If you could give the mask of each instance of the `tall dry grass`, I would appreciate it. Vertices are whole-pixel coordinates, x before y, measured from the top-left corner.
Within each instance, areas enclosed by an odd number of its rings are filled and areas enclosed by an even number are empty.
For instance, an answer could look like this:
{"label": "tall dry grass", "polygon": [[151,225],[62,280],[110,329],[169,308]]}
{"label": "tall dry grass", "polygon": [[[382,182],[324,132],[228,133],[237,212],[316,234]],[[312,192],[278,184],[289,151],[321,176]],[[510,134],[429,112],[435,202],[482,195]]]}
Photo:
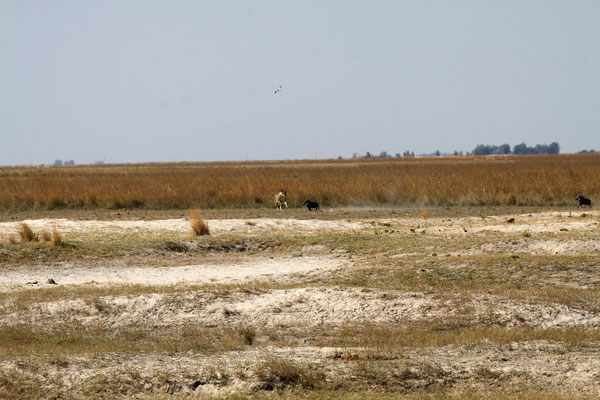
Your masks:
{"label": "tall dry grass", "polygon": [[190,210],[190,214],[189,218],[191,226],[192,233],[196,236],[209,235],[210,233],[209,228],[207,224],[203,219],[202,214],[198,208]]}
{"label": "tall dry grass", "polygon": [[327,206],[384,204],[393,205],[553,205],[575,204],[574,197],[580,193],[595,200],[600,197],[600,154],[467,157],[449,157],[366,159],[311,161],[151,164],[75,166],[7,167],[0,171],[0,207],[9,209],[56,208],[190,208],[197,204],[203,208],[233,208],[272,207],[273,195],[282,188],[287,189],[289,206],[299,206],[307,197]]}
{"label": "tall dry grass", "polygon": [[19,224],[19,230],[18,232],[22,242],[24,243],[33,242],[37,242],[39,239],[39,235],[32,230],[26,223],[23,222]]}
{"label": "tall dry grass", "polygon": [[55,229],[54,229],[52,233],[51,240],[50,242],[53,247],[58,247],[63,246],[64,242],[63,243],[62,237],[59,232]]}

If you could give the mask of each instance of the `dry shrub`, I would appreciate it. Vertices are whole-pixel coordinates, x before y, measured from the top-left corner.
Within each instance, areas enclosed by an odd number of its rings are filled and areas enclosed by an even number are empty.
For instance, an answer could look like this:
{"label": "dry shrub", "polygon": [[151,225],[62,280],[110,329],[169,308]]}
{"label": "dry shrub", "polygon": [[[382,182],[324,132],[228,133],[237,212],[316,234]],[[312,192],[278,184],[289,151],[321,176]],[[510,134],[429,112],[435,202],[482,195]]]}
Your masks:
{"label": "dry shrub", "polygon": [[125,201],[123,198],[119,197],[115,197],[108,199],[106,206],[106,208],[114,210],[120,209],[124,209],[125,207]]}
{"label": "dry shrub", "polygon": [[243,326],[239,328],[239,333],[242,337],[244,343],[248,345],[252,345],[254,342],[256,336],[256,332],[254,328],[250,326]]}
{"label": "dry shrub", "polygon": [[27,224],[23,222],[24,223],[20,223],[20,227],[19,234],[21,238],[22,242],[34,242],[39,240],[39,235],[32,230]]}
{"label": "dry shrub", "polygon": [[41,383],[36,376],[28,372],[23,372],[16,370],[8,372],[2,371],[0,373],[0,398],[5,399],[35,399],[39,398],[41,390]]}
{"label": "dry shrub", "polygon": [[66,207],[66,204],[64,200],[60,198],[54,197],[53,197],[48,200],[47,205],[47,209],[50,210],[62,208]]}
{"label": "dry shrub", "polygon": [[324,380],[324,374],[308,365],[303,365],[287,360],[275,358],[271,358],[259,364],[254,371],[256,377],[262,384],[263,390],[270,390],[286,388],[300,387],[304,389],[314,389],[320,386]]}
{"label": "dry shrub", "polygon": [[183,244],[171,241],[165,241],[163,245],[161,247],[165,250],[180,253],[184,253],[188,251],[190,249],[184,244]]}
{"label": "dry shrub", "polygon": [[49,242],[52,238],[51,233],[45,230],[41,233],[44,243],[45,242]]}
{"label": "dry shrub", "polygon": [[231,380],[231,376],[224,365],[210,365],[203,369],[203,375],[206,380],[211,383],[218,386],[224,386],[228,384]]}
{"label": "dry shrub", "polygon": [[205,222],[202,217],[201,211],[198,209],[191,209],[189,218],[191,224],[192,232],[197,236],[206,235],[210,234],[208,225]]}
{"label": "dry shrub", "polygon": [[65,368],[69,366],[69,362],[68,359],[61,355],[59,355],[54,357],[49,360],[49,364],[53,365],[60,368]]}
{"label": "dry shrub", "polygon": [[96,196],[94,195],[90,195],[86,197],[85,203],[88,207],[92,207],[94,208],[99,206],[99,204]]}
{"label": "dry shrub", "polygon": [[53,247],[58,247],[63,245],[63,241],[61,236],[59,232],[55,229],[54,229],[52,233],[51,243]]}
{"label": "dry shrub", "polygon": [[51,234],[49,231],[45,230],[41,232],[41,239],[45,242],[50,243],[51,247],[58,247],[63,245],[62,237],[55,227],[52,232]]}

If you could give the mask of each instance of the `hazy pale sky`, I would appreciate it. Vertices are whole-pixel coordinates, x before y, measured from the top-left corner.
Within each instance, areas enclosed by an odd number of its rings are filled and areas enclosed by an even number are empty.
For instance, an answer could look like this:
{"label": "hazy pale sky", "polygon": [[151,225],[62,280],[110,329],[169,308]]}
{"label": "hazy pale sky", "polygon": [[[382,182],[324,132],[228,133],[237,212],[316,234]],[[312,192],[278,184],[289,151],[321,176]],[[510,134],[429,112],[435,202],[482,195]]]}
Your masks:
{"label": "hazy pale sky", "polygon": [[[113,162],[243,160],[348,157],[355,152],[387,153],[471,150],[478,144],[560,143],[562,153],[600,147],[600,1],[504,0],[500,1],[396,0],[353,1],[143,0],[0,0],[0,165],[52,163],[56,159],[74,159],[76,163]],[[279,84],[284,86],[280,93],[273,93]]]}

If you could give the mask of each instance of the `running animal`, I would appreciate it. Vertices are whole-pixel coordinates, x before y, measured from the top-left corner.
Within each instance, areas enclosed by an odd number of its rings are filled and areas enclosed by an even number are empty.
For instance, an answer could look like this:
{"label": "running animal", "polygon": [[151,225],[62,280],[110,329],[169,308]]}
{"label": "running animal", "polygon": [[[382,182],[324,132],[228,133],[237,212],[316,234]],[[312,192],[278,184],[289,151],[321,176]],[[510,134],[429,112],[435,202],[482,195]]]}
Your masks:
{"label": "running animal", "polygon": [[319,210],[319,204],[318,202],[314,202],[309,200],[305,200],[302,205],[307,207],[310,212],[313,209],[317,211]]}
{"label": "running animal", "polygon": [[574,199],[577,200],[579,203],[579,208],[583,207],[585,205],[589,206],[591,209],[591,200],[582,196],[583,195],[579,195]]}
{"label": "running animal", "polygon": [[277,194],[276,194],[274,198],[275,202],[275,205],[278,210],[282,210],[282,206],[285,205],[286,208],[288,208],[287,199],[287,191],[282,190]]}

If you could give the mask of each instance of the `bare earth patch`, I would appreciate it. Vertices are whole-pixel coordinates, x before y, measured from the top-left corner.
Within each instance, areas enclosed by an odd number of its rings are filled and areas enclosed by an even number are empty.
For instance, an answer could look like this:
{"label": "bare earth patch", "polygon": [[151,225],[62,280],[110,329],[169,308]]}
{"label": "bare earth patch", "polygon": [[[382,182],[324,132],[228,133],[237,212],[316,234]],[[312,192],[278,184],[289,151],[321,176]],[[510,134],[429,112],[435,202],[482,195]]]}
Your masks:
{"label": "bare earth patch", "polygon": [[[102,233],[163,232],[175,232],[186,233],[190,231],[190,222],[186,219],[178,219],[138,221],[98,221],[88,220],[84,221],[61,219],[22,220],[34,230],[49,230],[56,229],[63,233],[92,232]],[[212,234],[233,233],[237,232],[250,234],[255,233],[280,231],[285,232],[298,232],[348,230],[364,229],[369,224],[361,222],[309,220],[261,218],[263,219],[240,219],[206,220]],[[0,224],[0,232],[4,235],[17,234],[20,222],[6,222]]]}
{"label": "bare earth patch", "polygon": [[[560,388],[566,394],[600,396],[600,355],[597,349],[567,350],[558,345],[544,342],[532,342],[497,347],[486,345],[469,348],[451,346],[414,350],[406,349],[397,360],[372,362],[369,366],[363,361],[343,361],[332,358],[335,353],[359,354],[365,350],[359,348],[299,347],[291,349],[274,347],[229,352],[217,355],[197,355],[188,353],[170,354],[144,354],[140,355],[109,353],[92,357],[68,357],[63,359],[60,367],[44,368],[44,364],[52,366],[52,359],[33,357],[0,362],[0,370],[13,376],[28,375],[31,380],[45,382],[45,392],[89,396],[100,391],[117,396],[140,393],[155,394],[175,394],[198,397],[242,393],[249,394],[261,389],[263,383],[256,378],[256,365],[267,360],[286,360],[305,369],[309,366],[320,366],[322,384],[330,383],[351,386],[373,385],[384,381],[392,390],[396,385],[401,392],[434,386],[457,390],[479,386],[520,385],[536,382],[539,388]],[[42,376],[40,368],[48,370]]]}
{"label": "bare earth patch", "polygon": [[332,257],[304,256],[306,257],[292,257],[262,258],[239,261],[234,263],[229,263],[156,267],[142,266],[128,266],[108,262],[103,265],[95,265],[91,267],[82,263],[64,263],[56,265],[43,265],[8,267],[3,269],[0,290],[13,290],[25,287],[35,287],[48,286],[46,281],[51,278],[59,285],[106,285],[117,284],[140,285],[210,284],[233,284],[256,280],[279,280],[288,275],[322,273],[341,267],[343,263],[343,259]]}
{"label": "bare earth patch", "polygon": [[[600,212],[596,211],[586,212],[546,212],[530,214],[475,217],[451,218],[447,219],[441,218],[429,218],[397,220],[404,225],[413,225],[416,233],[441,234],[474,234],[499,233],[518,234],[527,232],[532,233],[556,233],[573,231],[577,232],[590,231],[598,231]],[[506,222],[511,218],[515,221],[511,223]],[[389,219],[385,221],[395,221]]]}
{"label": "bare earth patch", "polygon": [[[504,277],[516,292],[521,288],[575,290],[568,279],[593,282],[596,272],[590,260],[600,252],[599,212],[545,212],[531,214],[452,218],[401,217],[372,220],[229,219],[207,221],[212,235],[229,240],[227,235],[313,235],[289,252],[287,246],[271,254],[260,249],[242,254],[221,254],[220,262],[210,262],[206,251],[194,253],[194,264],[188,254],[169,252],[167,266],[127,262],[117,257],[105,259],[7,264],[0,270],[0,327],[5,332],[0,363],[0,397],[16,387],[42,398],[71,396],[128,398],[143,395],[211,395],[248,394],[291,387],[307,398],[314,388],[355,391],[367,387],[395,393],[417,393],[435,389],[448,390],[530,387],[537,390],[600,395],[600,357],[595,334],[600,327],[600,307],[592,302],[595,286],[578,285],[588,296],[586,301],[572,301],[582,292],[564,293],[550,300],[536,299],[527,292],[515,297],[480,289],[478,279],[490,279],[485,268],[513,268]],[[186,219],[135,221],[75,221],[64,219],[25,220],[35,232],[58,230],[67,239],[93,240],[94,235],[124,235],[133,232],[154,237],[165,232],[188,234],[191,226]],[[387,290],[376,287],[404,267],[399,277],[408,282],[419,273],[421,289]],[[549,274],[556,279],[536,280],[523,258],[536,261],[540,272],[554,256],[564,258]],[[326,343],[348,343],[353,329],[366,329],[371,345],[332,347]],[[439,280],[463,279],[463,291],[422,289],[429,278],[434,289]],[[390,345],[396,338],[385,336],[405,328],[417,332],[410,345]],[[203,331],[231,335],[236,340],[216,346],[201,340]],[[0,238],[5,242],[18,231],[18,222],[0,223]],[[494,329],[514,339],[479,337],[463,339],[470,332],[488,332]],[[274,379],[256,368],[264,363],[286,370]],[[34,344],[38,334],[58,335],[38,351]],[[111,344],[134,348],[144,341],[143,351],[114,352]],[[530,339],[544,330],[552,330],[547,341]],[[200,343],[184,352],[178,347],[194,338]],[[335,240],[320,242],[320,234],[336,232]],[[448,257],[431,253],[437,242]],[[368,248],[383,243],[385,255]],[[432,345],[415,345],[428,334]],[[30,345],[31,352],[14,353],[14,349]],[[132,287],[146,287],[144,292],[126,291]],[[450,338],[446,345],[434,338]],[[82,297],[67,294],[79,289]],[[396,289],[409,286],[385,286]]]}
{"label": "bare earth patch", "polygon": [[5,313],[3,319],[5,323],[25,322],[50,327],[68,320],[92,327],[101,323],[116,327],[145,327],[149,329],[183,326],[193,321],[197,326],[244,325],[275,328],[339,327],[349,323],[390,324],[401,325],[418,321],[460,321],[478,324],[511,327],[560,328],[573,327],[600,328],[600,313],[559,304],[538,304],[504,300],[495,296],[475,296],[469,300],[456,297],[444,297],[428,294],[373,290],[322,288],[309,289],[300,288],[295,289],[252,291],[230,291],[216,295],[210,292],[197,291],[180,294],[151,294],[135,296],[108,296],[99,298],[96,303],[85,300],[65,300],[41,303],[37,307]]}
{"label": "bare earth patch", "polygon": [[488,243],[474,249],[470,249],[466,251],[452,252],[451,255],[475,255],[497,253],[516,253],[539,254],[572,255],[579,255],[600,254],[600,240],[544,239],[546,240],[534,239],[519,239],[502,242]]}

